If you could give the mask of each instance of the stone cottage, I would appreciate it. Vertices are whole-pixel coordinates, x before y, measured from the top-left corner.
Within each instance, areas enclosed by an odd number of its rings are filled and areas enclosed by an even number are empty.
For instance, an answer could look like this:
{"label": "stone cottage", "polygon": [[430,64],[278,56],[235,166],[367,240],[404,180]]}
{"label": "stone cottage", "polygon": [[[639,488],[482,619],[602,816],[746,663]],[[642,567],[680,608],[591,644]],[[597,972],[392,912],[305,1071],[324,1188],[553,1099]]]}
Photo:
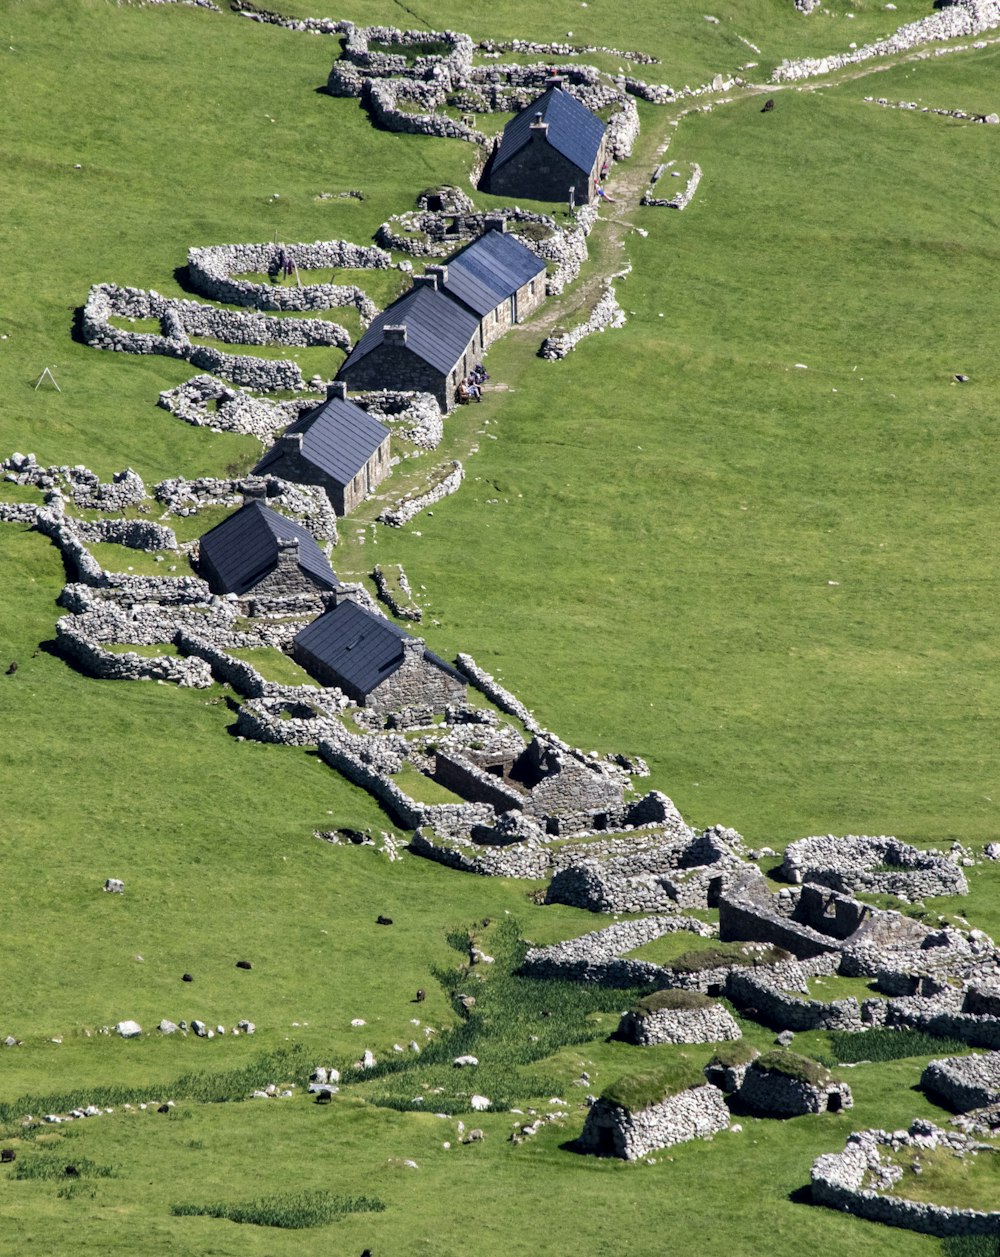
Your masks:
{"label": "stone cottage", "polygon": [[500,196],[548,201],[568,201],[572,187],[576,204],[590,203],[596,196],[600,170],[606,151],[606,128],[603,121],[561,87],[561,79],[550,79],[548,89],[506,125],[497,151],[487,169],[485,190]]}
{"label": "stone cottage", "polygon": [[696,991],[667,989],[656,992],[642,999],[622,1016],[617,1032],[618,1037],[633,1044],[645,1046],[667,1043],[714,1043],[741,1039],[741,1029],[724,1006]]}
{"label": "stone cottage", "polygon": [[737,1095],[739,1104],[751,1112],[766,1116],[786,1117],[827,1112],[837,1112],[854,1106],[850,1086],[831,1077],[827,1071],[815,1061],[783,1049],[777,1049],[754,1060],[747,1068]]}
{"label": "stone cottage", "polygon": [[351,390],[380,389],[423,391],[433,394],[444,412],[454,407],[457,387],[481,359],[483,350],[482,330],[477,315],[439,289],[438,275],[415,276],[413,289],[375,317],[340,369],[338,376]]}
{"label": "stone cottage", "polygon": [[485,233],[449,258],[446,264],[426,266],[426,273],[439,276],[439,289],[472,311],[480,320],[482,345],[487,346],[530,315],[544,299],[546,266],[528,247],[506,232],[506,220],[499,219],[496,227],[491,226]]}
{"label": "stone cottage", "polygon": [[316,594],[335,589],[339,581],[311,533],[300,524],[278,513],[257,500],[251,500],[200,538],[199,571],[214,593],[282,597]]}
{"label": "stone cottage", "polygon": [[422,639],[412,637],[385,618],[362,607],[350,597],[335,593],[332,606],[293,638],[292,653],[297,662],[324,684],[338,687],[360,706],[387,713],[422,705],[440,713],[447,705],[465,700],[466,683],[462,675],[426,647]]}
{"label": "stone cottage", "polygon": [[621,1080],[594,1102],[589,1111],[577,1144],[580,1151],[601,1156],[613,1156],[628,1160],[637,1160],[655,1149],[664,1148],[699,1137],[708,1137],[729,1127],[730,1114],[722,1092],[716,1087],[703,1081],[682,1089],[660,1088],[661,1095],[631,1101],[627,1094],[633,1082],[643,1084],[637,1090],[647,1090],[645,1076]]}
{"label": "stone cottage", "polygon": [[324,489],[337,516],[345,516],[364,499],[391,473],[389,429],[346,398],[346,384],[335,381],[330,387],[326,402],[290,425],[253,469],[253,475],[271,474],[293,483],[320,485]]}

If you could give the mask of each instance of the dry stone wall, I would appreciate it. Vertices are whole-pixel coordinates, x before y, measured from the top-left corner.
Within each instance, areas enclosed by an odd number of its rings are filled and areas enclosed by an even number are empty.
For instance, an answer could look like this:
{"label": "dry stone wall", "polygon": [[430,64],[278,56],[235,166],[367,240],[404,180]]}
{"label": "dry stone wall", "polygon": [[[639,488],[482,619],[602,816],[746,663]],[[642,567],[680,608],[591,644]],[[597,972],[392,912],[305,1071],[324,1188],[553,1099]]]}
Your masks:
{"label": "dry stone wall", "polygon": [[1000,1101],[1000,1052],[992,1052],[985,1055],[973,1055],[934,1060],[925,1067],[921,1077],[922,1089],[943,1099],[953,1111],[963,1113]]}
{"label": "dry stone wall", "polygon": [[707,1084],[680,1092],[635,1113],[601,1097],[592,1105],[577,1145],[580,1152],[621,1157],[626,1160],[638,1160],[654,1150],[668,1147],[697,1138],[708,1138],[729,1126],[730,1116],[723,1094],[717,1087]]}

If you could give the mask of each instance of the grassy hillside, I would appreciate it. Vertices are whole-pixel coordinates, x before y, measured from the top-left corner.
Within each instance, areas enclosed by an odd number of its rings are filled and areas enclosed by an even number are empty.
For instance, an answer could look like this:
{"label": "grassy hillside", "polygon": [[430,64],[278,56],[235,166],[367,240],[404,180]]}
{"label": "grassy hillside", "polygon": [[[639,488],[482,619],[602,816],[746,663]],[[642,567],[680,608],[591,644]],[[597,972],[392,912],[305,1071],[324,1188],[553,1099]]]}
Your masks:
{"label": "grassy hillside", "polygon": [[[595,272],[634,267],[617,289],[629,322],[554,364],[536,358],[540,327],[519,330],[490,351],[490,375],[509,387],[450,419],[443,450],[467,461],[464,489],[409,526],[361,544],[349,526],[334,562],[341,576],[398,561],[429,600],[426,635],[437,652],[469,651],[575,745],[640,753],[692,823],[724,822],[772,846],[809,832],[888,832],[926,842],[993,840],[998,781],[994,438],[997,130],[863,104],[866,94],[990,112],[999,53],[990,47],[779,93],[772,114],[753,95],[686,118],[645,106],[636,171],[651,170],[669,133],[669,157],[701,163],[705,179],[685,214],[617,203],[592,239]],[[18,1142],[18,1165],[45,1158],[111,1167],[113,1176],[4,1178],[0,1246],[5,1251],[281,1252],[662,1254],[667,1236],[708,1253],[937,1253],[938,1244],[792,1203],[813,1159],[860,1125],[900,1126],[931,1107],[912,1091],[924,1058],[856,1068],[853,1113],[745,1127],[634,1167],[591,1162],[563,1148],[583,1126],[583,1097],[636,1070],[635,1049],[605,1041],[625,1004],[510,978],[454,972],[464,930],[509,919],[538,942],[581,934],[603,922],[581,911],[537,906],[527,885],[463,877],[417,860],[319,842],[315,829],[391,827],[375,804],[305,752],[236,742],[231,693],[94,682],[48,653],[64,573],[56,552],[35,532],[0,525],[0,687],[4,959],[0,974],[0,1031],[24,1042],[0,1053],[0,1112],[10,1137],[18,1114],[103,1095],[115,1113]],[[157,478],[247,466],[258,443],[187,426],[155,406],[157,394],[189,376],[185,363],[98,353],[72,340],[74,317],[91,283],[104,280],[181,296],[187,247],[238,240],[349,238],[361,243],[428,184],[466,181],[468,145],[377,132],[357,103],[320,94],[338,42],[185,8],[17,0],[3,10],[4,295],[0,334],[0,450]],[[643,76],[683,86],[754,61],[839,50],[930,11],[927,3],[834,5],[806,20],[785,0],[699,7],[694,4],[435,5],[417,12],[382,1],[338,8],[332,16],[469,30],[476,36],[587,40],[661,56]],[[318,1231],[285,1231],[170,1213],[172,1204],[236,1203],[314,1188],[384,1199],[386,1212],[351,1214]],[[206,1095],[246,1096],[249,1080],[303,1083],[312,1063],[350,1065],[367,1047],[391,1063],[397,1043],[410,1068],[346,1088],[328,1108],[297,1098],[211,1105]],[[478,1086],[566,1116],[516,1147],[509,1113],[464,1114],[487,1140],[459,1147],[455,1114]],[[255,1037],[121,1041],[95,1032],[122,1018],[257,1022]],[[408,1052],[426,1029],[476,1038],[481,1076]],[[996,873],[972,869],[969,919],[1000,935]],[[179,1102],[171,1114],[122,1110],[139,1094]],[[451,997],[471,985],[484,1020],[465,1022]],[[796,1050],[830,1052],[826,1036],[798,1036]],[[542,317],[574,321],[574,293]],[[124,898],[100,893],[107,876],[125,879]],[[63,391],[31,387],[48,365]],[[394,1108],[425,1092],[426,1113]],[[763,1049],[772,1036],[744,1024]]]}

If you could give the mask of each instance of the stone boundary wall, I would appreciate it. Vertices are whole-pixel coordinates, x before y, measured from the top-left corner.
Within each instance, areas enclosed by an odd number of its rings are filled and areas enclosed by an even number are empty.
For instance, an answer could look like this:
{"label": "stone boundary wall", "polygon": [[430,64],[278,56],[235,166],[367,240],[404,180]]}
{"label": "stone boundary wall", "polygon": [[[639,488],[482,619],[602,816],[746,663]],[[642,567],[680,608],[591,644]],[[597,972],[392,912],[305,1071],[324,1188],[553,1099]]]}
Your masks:
{"label": "stone boundary wall", "polygon": [[[211,375],[198,375],[175,387],[160,393],[157,404],[185,422],[200,427],[208,427],[217,432],[225,431],[254,436],[266,445],[272,444],[278,432],[295,421],[306,411],[321,404],[318,399],[273,402],[230,387]],[[216,404],[216,410],[209,410],[210,401]]]}
{"label": "stone boundary wall", "polygon": [[814,1162],[811,1172],[811,1194],[814,1202],[873,1221],[940,1237],[963,1235],[1000,1235],[1000,1212],[987,1212],[920,1203],[878,1193],[863,1185],[873,1175],[889,1188],[899,1178],[898,1167],[885,1166],[880,1155],[880,1148],[914,1146],[928,1150],[943,1145],[957,1151],[970,1152],[974,1142],[958,1132],[945,1131],[919,1118],[907,1132],[874,1130],[858,1131],[851,1134],[842,1153],[823,1154]]}
{"label": "stone boundary wall", "polygon": [[376,564],[371,574],[379,598],[386,603],[393,615],[398,618],[418,622],[422,621],[423,611],[413,600],[412,591],[402,565],[395,565],[398,569],[398,584],[400,592],[408,599],[405,603],[398,599],[390,586],[386,573],[380,564]]}
{"label": "stone boundary wall", "polygon": [[193,480],[177,477],[159,482],[153,489],[154,496],[169,512],[183,517],[195,514],[205,506],[240,506],[248,491],[260,491],[267,504],[295,517],[311,531],[319,542],[337,543],[336,513],[321,486],[296,484],[268,474],[260,477],[250,476],[234,479],[204,477]]}
{"label": "stone boundary wall", "polygon": [[[859,1031],[865,1028],[858,1000],[852,997],[825,1002],[809,998],[798,998],[782,989],[786,979],[791,984],[789,974],[778,978],[772,977],[765,967],[754,970],[734,969],[729,972],[725,987],[726,994],[739,1008],[754,1009],[756,1017],[779,1029],[798,1031],[817,1029],[844,1031]],[[836,957],[831,957],[827,973],[836,971]],[[805,973],[799,980],[805,981]]]}
{"label": "stone boundary wall", "polygon": [[63,465],[44,468],[38,465],[35,454],[15,452],[0,464],[5,479],[20,485],[31,485],[42,491],[54,491],[72,500],[76,507],[112,512],[125,510],[127,507],[140,504],[146,497],[146,489],[141,477],[130,467],[114,474],[111,481],[102,483],[97,474],[80,464],[72,467]]}
{"label": "stone boundary wall", "polygon": [[[401,527],[423,511],[458,490],[465,476],[464,468],[458,459],[452,461],[452,470],[446,474],[429,489],[415,497],[404,498],[393,507],[383,510],[378,517],[379,521],[392,527]],[[443,464],[431,472],[431,478],[440,473],[448,464]]]}
{"label": "stone boundary wall", "polygon": [[261,8],[246,0],[230,0],[230,9],[238,15],[260,23],[279,25],[288,29],[320,35],[341,35],[351,30],[354,24],[345,20],[303,18],[295,19]]}
{"label": "stone boundary wall", "polygon": [[943,1098],[954,1112],[963,1113],[1000,1101],[1000,1051],[985,1055],[975,1055],[932,1060],[924,1069],[921,1078],[921,1088]]}
{"label": "stone boundary wall", "polygon": [[928,106],[922,106],[917,102],[901,100],[894,102],[884,98],[869,97],[864,97],[864,103],[873,103],[880,106],[904,111],[917,112],[924,114],[934,115],[992,125],[1000,124],[1000,115],[993,113],[986,115],[971,113],[958,109],[933,108]]}
{"label": "stone boundary wall", "polygon": [[[155,354],[181,359],[242,385],[263,392],[284,390],[301,391],[305,386],[299,366],[292,360],[263,359],[250,355],[227,354],[207,346],[193,345],[188,334],[204,335],[230,343],[249,344],[336,345],[341,348],[350,347],[350,337],[346,330],[325,320],[290,320],[222,311],[193,302],[165,298],[140,290],[102,284],[91,287],[81,322],[81,333],[86,343],[94,348],[139,354]],[[127,318],[159,318],[163,329],[160,334],[128,331],[113,326],[109,321],[112,316]]]}
{"label": "stone boundary wall", "polygon": [[607,1155],[609,1141],[614,1145],[614,1154],[626,1160],[637,1160],[657,1149],[670,1147],[697,1138],[709,1138],[730,1125],[730,1114],[722,1092],[712,1084],[707,1083],[681,1091],[643,1110],[631,1112],[601,1098],[592,1105],[577,1144],[578,1151]]}
{"label": "stone boundary wall", "polygon": [[458,653],[456,660],[457,667],[468,679],[471,684],[483,694],[502,711],[519,719],[530,733],[537,734],[544,732],[532,714],[518,699],[490,674],[479,667],[470,655],[463,653]]}
{"label": "stone boundary wall", "polygon": [[483,770],[466,758],[450,753],[439,748],[436,753],[434,779],[454,793],[466,798],[475,797],[478,801],[488,804],[497,814],[514,809],[521,810],[527,802],[526,796],[506,783],[500,778]]}
{"label": "stone boundary wall", "polygon": [[[392,428],[394,437],[401,438],[427,451],[436,449],[443,437],[443,416],[434,394],[417,392],[380,390],[358,393],[350,399],[372,416]],[[397,429],[396,424],[408,425]]]}
{"label": "stone boundary wall", "polygon": [[[607,328],[620,328],[626,324],[626,316],[617,299],[613,280],[609,280],[588,319],[571,330],[547,337],[539,351],[539,356],[548,360],[557,360],[566,357],[584,338],[599,332],[603,333]],[[615,278],[621,278],[626,272]]]}
{"label": "stone boundary wall", "polygon": [[931,998],[912,997],[889,1000],[886,1005],[886,1025],[890,1027],[921,1030],[939,1037],[957,1039],[974,1047],[1000,1050],[1000,1018],[966,1013],[943,1007],[941,1001]]}
{"label": "stone boundary wall", "polygon": [[173,682],[183,687],[206,688],[213,684],[209,666],[202,659],[189,659],[171,656],[145,657],[134,652],[118,653],[107,651],[80,631],[77,622],[80,617],[64,616],[56,622],[56,641],[60,653],[72,660],[89,674],[99,679],[120,680],[152,680]]}
{"label": "stone boundary wall", "polygon": [[579,981],[615,987],[649,986],[661,989],[670,985],[670,972],[666,967],[645,961],[623,958],[623,954],[667,933],[689,931],[701,937],[712,937],[713,928],[694,918],[680,916],[670,917],[658,916],[623,922],[589,934],[544,948],[530,947],[519,972],[525,976],[537,978]]}
{"label": "stone boundary wall", "polygon": [[458,871],[481,876],[493,876],[541,881],[550,872],[550,857],[544,849],[533,849],[522,845],[509,847],[479,847],[469,843],[460,847],[446,846],[432,842],[419,827],[411,838],[410,850],[416,854]]}
{"label": "stone boundary wall", "polygon": [[360,246],[343,240],[289,244],[233,244],[192,248],[188,252],[188,276],[191,286],[204,296],[216,301],[263,310],[324,310],[346,305],[357,310],[365,326],[378,314],[378,306],[358,286],[316,283],[289,288],[238,278],[247,273],[270,273],[278,268],[279,259],[284,255],[302,270],[343,269],[390,269],[396,266],[389,253],[375,246]]}
{"label": "stone boundary wall", "polygon": [[74,527],[79,538],[84,542],[111,543],[138,550],[150,552],[179,549],[175,532],[169,527],[152,521],[121,518],[93,520],[74,519]]}
{"label": "stone boundary wall", "polygon": [[771,82],[794,82],[833,72],[846,66],[907,51],[923,43],[943,41],[958,37],[981,34],[1000,26],[1000,0],[957,0],[930,16],[902,26],[890,37],[842,54],[783,62],[772,73]]}
{"label": "stone boundary wall", "polygon": [[[317,698],[316,688],[307,685],[293,686],[267,681],[253,665],[230,654],[194,633],[179,628],[174,640],[177,647],[185,656],[200,658],[208,664],[215,679],[228,686],[243,697],[252,698],[266,697],[289,703],[308,704]],[[347,705],[348,699],[336,687],[324,687],[325,704]]]}
{"label": "stone boundary wall", "polygon": [[[893,837],[848,835],[844,837],[829,835],[805,838],[792,843],[785,850],[780,875],[795,885],[805,882],[827,886],[841,893],[858,892],[899,895],[915,898],[968,894],[968,886],[961,868],[952,860],[938,853],[922,851]],[[887,871],[878,866],[895,866]]]}
{"label": "stone boundary wall", "polygon": [[696,163],[691,163],[691,173],[683,189],[675,197],[663,199],[652,197],[650,189],[645,192],[641,201],[641,205],[673,208],[679,211],[685,209],[692,199],[700,183],[702,176],[702,168]]}

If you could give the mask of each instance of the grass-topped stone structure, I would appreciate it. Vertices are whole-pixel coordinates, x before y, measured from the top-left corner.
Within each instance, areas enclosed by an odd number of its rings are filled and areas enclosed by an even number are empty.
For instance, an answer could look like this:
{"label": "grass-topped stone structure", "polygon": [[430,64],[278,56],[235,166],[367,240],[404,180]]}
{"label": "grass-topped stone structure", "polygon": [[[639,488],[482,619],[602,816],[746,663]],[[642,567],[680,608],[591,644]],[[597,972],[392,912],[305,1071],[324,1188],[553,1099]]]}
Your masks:
{"label": "grass-topped stone structure", "polygon": [[676,1058],[669,1066],[624,1076],[604,1091],[591,1107],[577,1145],[580,1152],[637,1160],[656,1148],[666,1148],[698,1137],[709,1137],[729,1126],[729,1112],[721,1090],[706,1082],[701,1066],[687,1055]]}
{"label": "grass-topped stone structure", "polygon": [[749,1064],[738,1092],[738,1102],[750,1111],[763,1116],[788,1117],[812,1113],[837,1112],[853,1106],[853,1097],[849,1086],[833,1078],[827,1069],[814,1060],[782,1048],[778,1048],[764,1054]]}
{"label": "grass-topped stone structure", "polygon": [[622,1017],[617,1033],[620,1038],[638,1045],[649,1045],[667,1043],[711,1043],[740,1039],[741,1029],[723,1005],[696,991],[668,989],[656,992],[640,1000]]}

